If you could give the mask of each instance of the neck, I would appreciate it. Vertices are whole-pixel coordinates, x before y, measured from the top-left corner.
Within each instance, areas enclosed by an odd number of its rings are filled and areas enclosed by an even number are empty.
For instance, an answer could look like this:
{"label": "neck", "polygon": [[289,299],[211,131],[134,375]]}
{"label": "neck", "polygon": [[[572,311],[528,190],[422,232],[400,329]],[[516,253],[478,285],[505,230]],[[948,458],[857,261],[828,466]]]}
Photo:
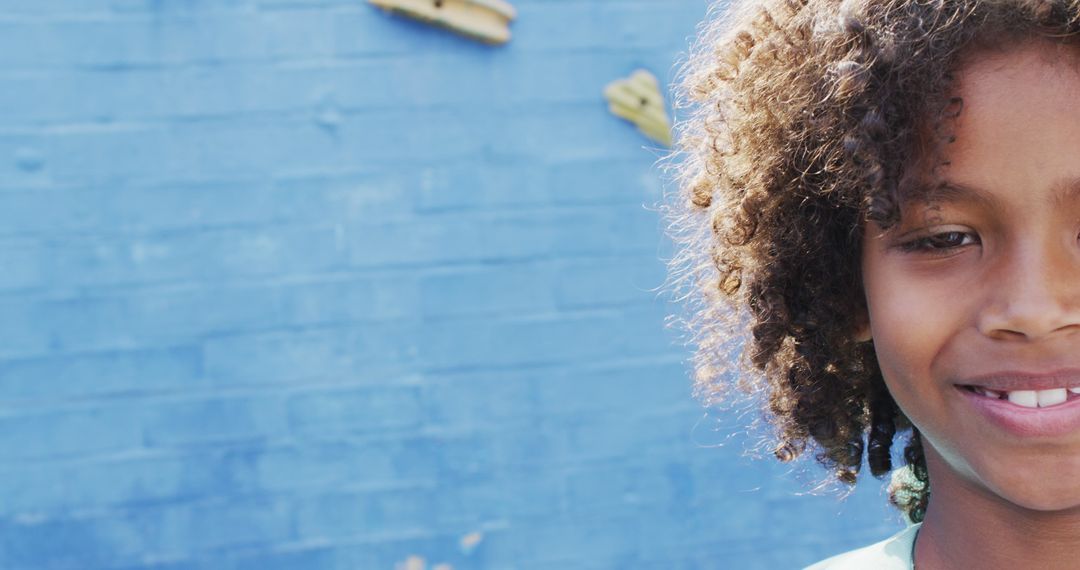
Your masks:
{"label": "neck", "polygon": [[1056,511],[1037,511],[1013,504],[983,487],[963,478],[950,467],[930,445],[924,445],[933,492],[915,546],[915,567],[919,570],[935,570],[961,568],[1025,568],[1058,569],[1076,568],[1076,561],[1080,559],[1080,507]]}

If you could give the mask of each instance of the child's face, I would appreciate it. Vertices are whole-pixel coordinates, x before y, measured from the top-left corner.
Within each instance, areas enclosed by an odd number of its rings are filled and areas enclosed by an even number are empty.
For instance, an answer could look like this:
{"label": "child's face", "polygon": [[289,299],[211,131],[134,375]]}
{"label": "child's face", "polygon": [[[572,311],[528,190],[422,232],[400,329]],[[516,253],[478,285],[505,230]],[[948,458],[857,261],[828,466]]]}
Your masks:
{"label": "child's face", "polygon": [[[1080,506],[1080,395],[1060,390],[1080,385],[1080,64],[1065,55],[1054,60],[1054,46],[1039,43],[1016,48],[1004,54],[979,56],[960,71],[958,91],[964,108],[952,128],[957,140],[946,147],[944,159],[951,163],[939,172],[956,187],[927,203],[908,204],[902,211],[902,223],[886,232],[870,224],[864,245],[863,274],[875,350],[890,393],[923,435],[933,489],[952,488],[966,495],[1044,511]],[[1005,400],[979,393],[970,386],[1013,392]],[[1046,407],[1028,407],[1038,399]]]}

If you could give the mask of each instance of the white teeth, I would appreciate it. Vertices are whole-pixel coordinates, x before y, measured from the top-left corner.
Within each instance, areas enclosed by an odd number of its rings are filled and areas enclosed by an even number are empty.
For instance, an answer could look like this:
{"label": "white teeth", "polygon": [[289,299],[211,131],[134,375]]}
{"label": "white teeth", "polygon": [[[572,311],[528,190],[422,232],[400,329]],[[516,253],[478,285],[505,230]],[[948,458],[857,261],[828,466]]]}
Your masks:
{"label": "white teeth", "polygon": [[1054,406],[1068,401],[1069,393],[1080,394],[1080,386],[1040,390],[1030,390],[998,391],[979,386],[973,386],[972,389],[983,396],[995,399],[1005,399],[1016,405],[1030,408]]}
{"label": "white teeth", "polygon": [[1046,407],[1051,406],[1065,402],[1067,399],[1067,390],[1063,388],[1056,389],[1040,390],[1036,392],[1038,404],[1039,407]]}
{"label": "white teeth", "polygon": [[1020,406],[1032,408],[1038,407],[1038,399],[1036,391],[1030,390],[1018,390],[1008,392],[1008,400],[1012,403]]}

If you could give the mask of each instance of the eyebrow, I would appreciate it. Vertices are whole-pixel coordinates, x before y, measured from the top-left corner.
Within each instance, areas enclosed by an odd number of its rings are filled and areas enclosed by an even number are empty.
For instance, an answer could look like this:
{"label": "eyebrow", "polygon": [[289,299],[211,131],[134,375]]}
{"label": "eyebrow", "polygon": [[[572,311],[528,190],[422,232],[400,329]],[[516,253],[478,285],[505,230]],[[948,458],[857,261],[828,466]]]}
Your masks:
{"label": "eyebrow", "polygon": [[[945,181],[934,187],[923,190],[920,194],[930,201],[959,202],[974,202],[991,209],[1001,209],[1005,207],[999,198],[989,191],[971,185],[950,181]],[[1048,205],[1055,208],[1060,207],[1067,203],[1077,201],[1080,197],[1080,176],[1073,178],[1068,178],[1057,181],[1052,186],[1051,194],[1048,198]]]}

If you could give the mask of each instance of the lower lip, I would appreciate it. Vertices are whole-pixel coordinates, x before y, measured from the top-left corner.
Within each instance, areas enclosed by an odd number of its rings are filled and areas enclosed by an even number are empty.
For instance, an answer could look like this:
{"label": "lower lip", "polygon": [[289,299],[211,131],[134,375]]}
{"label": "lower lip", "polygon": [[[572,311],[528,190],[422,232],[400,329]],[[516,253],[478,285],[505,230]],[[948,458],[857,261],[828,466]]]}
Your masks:
{"label": "lower lip", "polygon": [[1028,438],[1039,437],[1057,437],[1080,431],[1080,398],[1072,399],[1054,406],[1043,408],[1029,408],[1020,406],[1005,400],[985,397],[958,386],[956,388],[967,401],[992,424],[1015,436]]}

